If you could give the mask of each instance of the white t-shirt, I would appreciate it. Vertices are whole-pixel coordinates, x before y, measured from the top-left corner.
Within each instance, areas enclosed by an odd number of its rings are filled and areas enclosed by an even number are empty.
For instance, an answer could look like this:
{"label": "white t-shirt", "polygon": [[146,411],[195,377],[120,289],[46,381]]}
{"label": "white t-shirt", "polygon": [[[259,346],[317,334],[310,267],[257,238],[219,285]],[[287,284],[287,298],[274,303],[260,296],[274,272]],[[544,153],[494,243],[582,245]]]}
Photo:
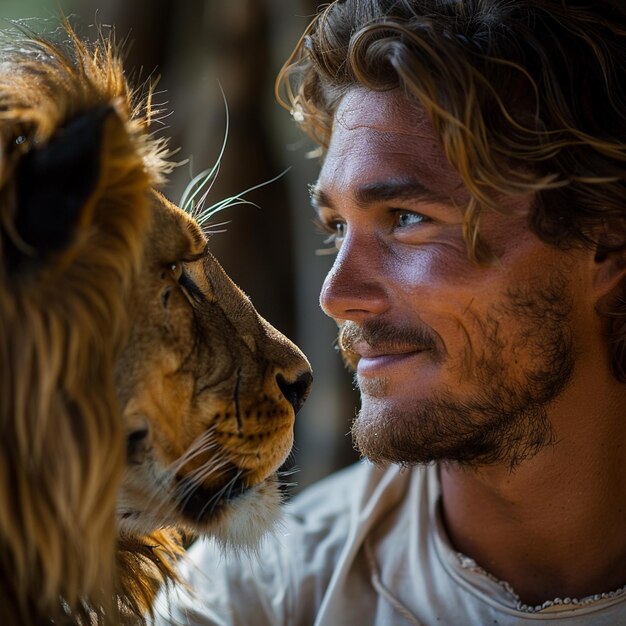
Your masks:
{"label": "white t-shirt", "polygon": [[453,550],[447,538],[439,514],[440,491],[437,468],[433,466],[402,471],[394,466],[382,470],[364,462],[338,473],[313,486],[289,503],[283,528],[264,542],[257,555],[223,555],[210,539],[195,544],[182,573],[192,588],[189,592],[179,590],[160,600],[159,617],[156,624],[249,626],[452,626],[537,624],[544,621],[553,626],[614,626],[626,623],[626,594],[623,589],[578,600],[558,599],[539,607],[524,607],[507,584],[499,582],[478,568],[473,561]]}

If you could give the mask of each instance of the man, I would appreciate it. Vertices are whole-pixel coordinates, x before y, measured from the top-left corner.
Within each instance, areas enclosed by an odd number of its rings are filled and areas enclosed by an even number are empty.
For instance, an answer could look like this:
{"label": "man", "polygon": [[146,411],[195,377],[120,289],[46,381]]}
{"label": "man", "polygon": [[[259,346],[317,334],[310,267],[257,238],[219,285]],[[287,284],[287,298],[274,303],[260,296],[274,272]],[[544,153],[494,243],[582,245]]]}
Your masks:
{"label": "man", "polygon": [[326,8],[308,29],[283,74],[294,117],[324,148],[322,171],[311,195],[321,221],[334,238],[338,255],[321,291],[321,307],[338,322],[343,356],[354,367],[363,402],[352,431],[356,445],[369,460],[311,488],[289,506],[284,528],[264,544],[257,559],[222,557],[208,541],[195,547],[188,575],[194,593],[171,600],[174,619],[187,624],[224,624],[345,626],[517,624],[626,624],[626,353],[625,349],[626,197],[626,12],[615,3],[557,0],[338,0]]}

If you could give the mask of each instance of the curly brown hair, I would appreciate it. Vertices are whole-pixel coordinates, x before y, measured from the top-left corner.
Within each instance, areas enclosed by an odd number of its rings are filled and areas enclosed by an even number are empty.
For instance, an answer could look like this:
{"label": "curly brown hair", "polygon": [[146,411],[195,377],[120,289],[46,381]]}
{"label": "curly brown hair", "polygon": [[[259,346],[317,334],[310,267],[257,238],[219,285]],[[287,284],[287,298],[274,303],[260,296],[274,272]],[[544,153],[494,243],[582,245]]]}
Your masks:
{"label": "curly brown hair", "polygon": [[[532,196],[529,225],[542,240],[557,246],[592,245],[602,251],[626,248],[626,93],[626,11],[610,0],[591,3],[573,0],[335,0],[314,18],[279,74],[276,87],[279,100],[323,150],[328,146],[335,109],[347,91],[357,85],[380,91],[402,88],[415,97],[426,109],[449,162],[460,175],[472,197],[465,209],[464,232],[470,257],[484,264],[493,256],[480,237],[480,213],[487,207],[504,213],[507,209],[494,201],[499,194]],[[626,381],[626,310],[621,299],[608,311],[615,374]]]}

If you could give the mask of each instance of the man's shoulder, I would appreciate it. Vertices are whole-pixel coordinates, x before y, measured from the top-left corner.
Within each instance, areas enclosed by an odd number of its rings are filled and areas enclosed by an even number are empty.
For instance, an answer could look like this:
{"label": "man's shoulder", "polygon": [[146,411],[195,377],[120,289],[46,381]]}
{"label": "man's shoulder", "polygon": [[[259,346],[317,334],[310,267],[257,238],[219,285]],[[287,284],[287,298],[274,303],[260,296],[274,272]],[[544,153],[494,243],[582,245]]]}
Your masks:
{"label": "man's shoulder", "polygon": [[373,514],[396,506],[402,502],[410,485],[416,482],[425,482],[428,468],[419,467],[405,470],[393,465],[381,468],[366,461],[362,461],[338,471],[310,486],[293,499],[286,507],[287,524],[312,528],[331,526],[347,527],[366,510]]}
{"label": "man's shoulder", "polygon": [[339,514],[349,508],[357,491],[361,491],[364,485],[373,481],[377,482],[384,471],[365,461],[361,461],[335,472],[324,478],[317,481],[306,488],[287,504],[286,509],[288,515],[299,518],[303,516],[317,513],[326,514]]}

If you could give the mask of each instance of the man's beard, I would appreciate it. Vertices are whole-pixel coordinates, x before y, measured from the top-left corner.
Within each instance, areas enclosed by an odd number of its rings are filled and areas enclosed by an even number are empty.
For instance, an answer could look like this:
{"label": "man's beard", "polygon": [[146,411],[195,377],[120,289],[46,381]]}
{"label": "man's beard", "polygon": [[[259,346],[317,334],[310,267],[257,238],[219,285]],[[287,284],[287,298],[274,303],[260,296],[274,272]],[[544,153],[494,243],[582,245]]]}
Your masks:
{"label": "man's beard", "polygon": [[[529,286],[508,291],[504,303],[493,307],[494,315],[482,320],[480,345],[482,354],[468,353],[459,367],[463,367],[463,382],[473,386],[472,395],[463,397],[447,387],[431,398],[400,409],[391,410],[385,400],[387,392],[385,379],[364,379],[361,383],[362,407],[352,426],[353,443],[361,453],[377,464],[396,463],[407,466],[432,462],[451,462],[467,466],[506,464],[513,467],[555,441],[547,410],[548,405],[564,390],[571,378],[576,360],[570,321],[572,305],[565,276],[555,272],[540,288]],[[398,328],[375,322],[359,326],[347,321],[342,329],[340,342],[350,361],[350,346],[360,338],[372,345],[422,345],[435,363],[439,357],[436,336],[430,329]],[[512,355],[519,352],[531,365],[526,369],[511,366]],[[502,336],[500,321],[514,322],[506,327],[516,329],[510,339]]]}

